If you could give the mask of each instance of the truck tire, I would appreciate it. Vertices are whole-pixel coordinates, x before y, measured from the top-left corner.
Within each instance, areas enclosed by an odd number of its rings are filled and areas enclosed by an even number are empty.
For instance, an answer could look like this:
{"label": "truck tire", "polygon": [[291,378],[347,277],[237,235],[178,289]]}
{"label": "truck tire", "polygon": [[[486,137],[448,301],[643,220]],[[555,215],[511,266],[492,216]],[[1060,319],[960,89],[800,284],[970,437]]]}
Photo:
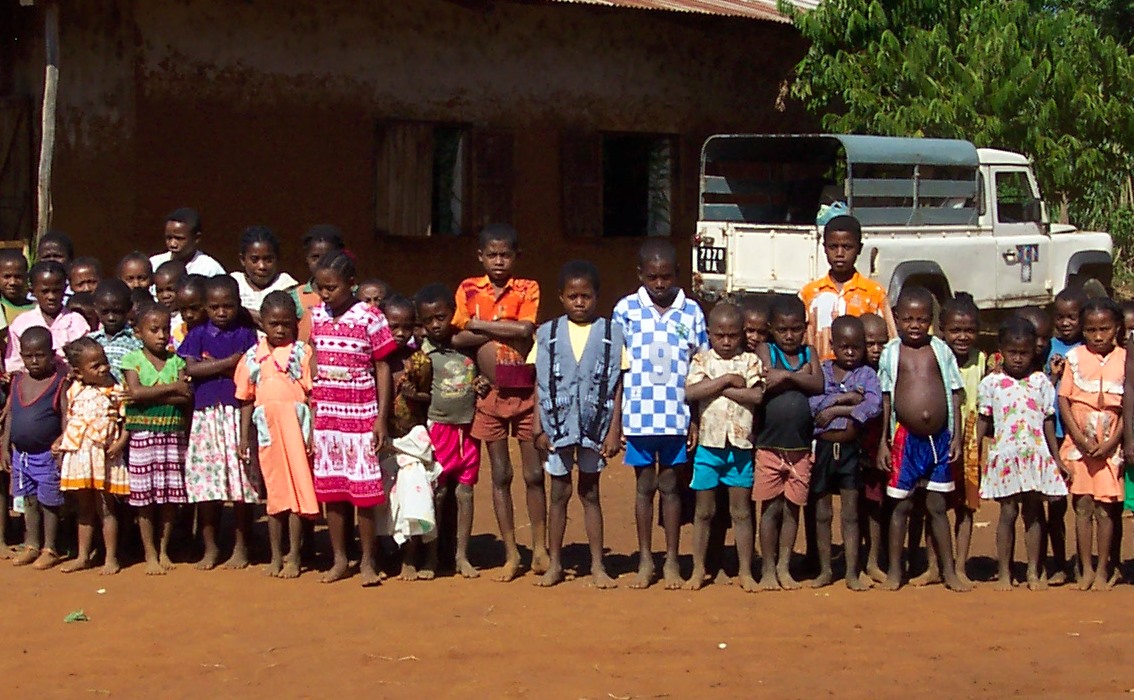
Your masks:
{"label": "truck tire", "polygon": [[905,280],[902,287],[894,297],[890,301],[891,304],[896,304],[902,289],[906,287],[922,287],[928,290],[934,297],[938,308],[952,297],[952,293],[948,282],[944,277],[936,275],[914,275]]}

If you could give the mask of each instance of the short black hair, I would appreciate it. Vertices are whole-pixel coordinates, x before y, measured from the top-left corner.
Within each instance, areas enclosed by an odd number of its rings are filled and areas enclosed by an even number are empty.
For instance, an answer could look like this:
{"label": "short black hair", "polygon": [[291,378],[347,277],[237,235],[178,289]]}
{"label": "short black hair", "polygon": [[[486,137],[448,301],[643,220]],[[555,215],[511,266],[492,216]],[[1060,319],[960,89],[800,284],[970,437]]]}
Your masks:
{"label": "short black hair", "polygon": [[391,309],[399,309],[409,311],[411,315],[416,314],[416,307],[414,301],[401,295],[394,294],[385,298],[380,305],[380,309],[386,314]]}
{"label": "short black hair", "polygon": [[90,256],[81,256],[73,260],[71,266],[71,270],[81,267],[90,267],[100,278],[102,275],[102,267],[100,259]]}
{"label": "short black hair", "polygon": [[28,262],[26,257],[20,250],[13,248],[2,248],[0,251],[0,265],[8,263],[15,263],[21,265],[22,269],[26,272],[28,268]]}
{"label": "short black hair", "polygon": [[667,239],[663,238],[650,238],[640,246],[638,254],[638,265],[641,267],[654,260],[659,260],[672,264],[676,266],[677,262],[676,250],[672,243]]}
{"label": "short black hair", "polygon": [[117,278],[107,278],[100,281],[93,292],[94,299],[111,298],[125,305],[131,304],[133,299],[132,291],[124,282]]}
{"label": "short black hair", "polygon": [[736,305],[726,301],[722,301],[714,306],[710,311],[708,318],[708,323],[727,321],[734,321],[741,324],[743,323],[743,314],[740,308]]}
{"label": "short black hair", "polygon": [[171,259],[159,265],[157,269],[152,272],[152,277],[159,275],[172,275],[175,280],[179,282],[185,278],[187,273],[187,267],[183,261]]}
{"label": "short black hair", "polygon": [[1046,311],[1037,306],[1027,306],[1016,310],[1014,316],[1025,319],[1031,323],[1038,333],[1041,327],[1037,321],[1041,323],[1045,323],[1050,327],[1052,320]]}
{"label": "short black hair", "polygon": [[939,313],[938,320],[939,324],[944,325],[945,319],[954,316],[971,317],[979,323],[980,317],[980,311],[976,304],[973,296],[966,292],[956,292],[953,296],[943,304]]}
{"label": "short black hair", "polygon": [[34,281],[38,276],[58,276],[65,282],[67,279],[67,273],[66,269],[61,263],[54,261],[39,261],[29,269],[28,275],[29,283]]}
{"label": "short black hair", "polygon": [[490,223],[480,230],[479,237],[479,248],[483,250],[492,242],[502,242],[506,244],[514,251],[518,251],[519,244],[517,231],[512,225],[505,223]]}
{"label": "short black hair", "polygon": [[1074,303],[1081,306],[1088,300],[1088,296],[1084,290],[1080,287],[1066,287],[1055,296],[1054,303]]}
{"label": "short black hair", "polygon": [[87,309],[94,311],[95,295],[91,292],[79,292],[71,295],[65,305],[68,310]]}
{"label": "short black hair", "polygon": [[998,343],[1001,348],[1009,342],[1016,340],[1025,340],[1030,346],[1034,346],[1038,333],[1036,326],[1028,319],[1019,315],[1012,315],[1005,319],[1001,324],[998,330]]}
{"label": "short black hair", "polygon": [[332,271],[339,275],[342,280],[354,280],[357,273],[354,257],[344,250],[335,250],[327,253],[320,259],[316,267],[316,271],[320,271],[327,270]]}
{"label": "short black hair", "polygon": [[1084,322],[1088,314],[1101,312],[1110,313],[1121,331],[1124,327],[1124,315],[1120,306],[1114,300],[1109,297],[1093,297],[1088,299],[1082,306],[1080,313],[1080,321]]}
{"label": "short black hair", "polygon": [[857,317],[849,315],[844,315],[834,319],[830,328],[831,335],[834,337],[842,333],[848,332],[855,332],[865,339],[865,327],[861,319]]}
{"label": "short black hair", "polygon": [[240,255],[246,254],[248,248],[255,244],[262,243],[267,244],[273,253],[278,257],[280,250],[280,246],[279,239],[271,229],[265,226],[259,225],[247,227],[243,232],[240,239]]}
{"label": "short black hair", "polygon": [[600,288],[599,272],[596,266],[592,262],[581,260],[572,260],[563,265],[559,273],[558,284],[559,290],[562,291],[566,286],[568,281],[582,279],[589,281],[596,294]]}
{"label": "short black hair", "polygon": [[807,311],[805,305],[797,296],[781,295],[776,297],[771,306],[769,320],[773,320],[777,318],[787,318],[792,317],[807,321]]}
{"label": "short black hair", "polygon": [[206,295],[212,294],[213,292],[222,290],[232,294],[239,300],[239,287],[235,279],[228,275],[219,275],[206,278],[204,290]]}
{"label": "short black hair", "polygon": [[838,231],[844,231],[852,234],[856,240],[856,242],[860,247],[862,243],[862,229],[861,224],[856,217],[849,215],[840,215],[833,218],[825,224],[823,232],[823,241],[826,242],[828,236],[832,233]]}
{"label": "short black hair", "polygon": [[358,282],[356,287],[361,288],[365,286],[376,286],[384,290],[383,296],[389,296],[393,291],[389,283],[378,278],[370,277]]}
{"label": "short black hair", "polygon": [[137,306],[139,307],[155,301],[147,288],[135,288],[130,290],[129,297],[132,306]]}
{"label": "short black hair", "polygon": [[22,347],[26,346],[33,343],[42,343],[46,345],[49,350],[53,345],[53,338],[48,328],[41,326],[33,326],[28,328],[18,337]]}
{"label": "short black hair", "polygon": [[317,242],[326,243],[336,250],[342,250],[345,246],[343,234],[341,230],[336,226],[331,224],[318,224],[309,228],[307,232],[302,236],[301,243],[305,251],[313,244]]}
{"label": "short black hair", "polygon": [[197,210],[189,207],[180,207],[168,214],[165,219],[167,223],[172,222],[184,224],[190,229],[190,233],[197,234],[201,233],[202,229],[202,222],[201,217]]}
{"label": "short black hair", "polygon": [[903,286],[894,308],[898,308],[906,304],[912,303],[925,305],[932,310],[935,302],[935,297],[926,287],[916,286]]}
{"label": "short black hair", "polygon": [[162,304],[152,300],[139,304],[138,309],[135,315],[135,325],[140,324],[143,319],[152,315],[162,315],[167,319],[166,322],[168,324],[172,314],[170,310]]}
{"label": "short black hair", "polygon": [[295,300],[288,292],[279,290],[268,293],[263,300],[259,311],[261,316],[266,315],[269,311],[279,309],[289,310],[293,316],[298,317]]}
{"label": "short black hair", "polygon": [[188,274],[179,281],[176,288],[177,293],[184,291],[189,291],[199,294],[203,297],[205,293],[205,284],[208,278],[199,274]]}
{"label": "short black hair", "polygon": [[123,257],[117,265],[116,274],[120,276],[124,267],[128,264],[134,262],[143,263],[150,272],[151,277],[154,271],[149,256],[142,252],[135,250]]}
{"label": "short black hair", "polygon": [[71,261],[74,257],[74,248],[72,240],[66,233],[53,229],[46,232],[41,238],[37,246],[37,255],[42,250],[45,245],[52,244],[58,245],[63,249],[66,256]]}
{"label": "short black hair", "polygon": [[448,308],[455,310],[456,306],[454,293],[443,283],[431,283],[424,287],[415,294],[414,301],[415,305],[419,308],[424,305],[438,303],[444,303],[448,305]]}

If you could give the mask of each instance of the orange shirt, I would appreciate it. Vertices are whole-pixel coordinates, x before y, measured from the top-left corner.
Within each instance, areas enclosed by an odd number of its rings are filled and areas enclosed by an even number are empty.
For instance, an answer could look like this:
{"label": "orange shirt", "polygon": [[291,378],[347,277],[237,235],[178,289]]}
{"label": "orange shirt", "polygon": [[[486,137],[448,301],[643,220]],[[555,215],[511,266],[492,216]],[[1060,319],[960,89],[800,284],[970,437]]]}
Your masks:
{"label": "orange shirt", "polygon": [[[471,319],[491,321],[507,320],[536,322],[540,295],[538,283],[534,280],[519,278],[511,278],[498,294],[487,276],[465,279],[459,286],[456,293],[456,311],[453,321],[454,327],[463,330]],[[521,353],[520,349],[501,342],[497,344],[497,364],[524,364],[526,353]]]}
{"label": "orange shirt", "polygon": [[853,276],[842,285],[841,289],[829,275],[812,281],[803,287],[799,295],[808,310],[808,343],[817,348],[821,360],[833,359],[834,355],[831,343],[830,328],[834,319],[846,315],[858,317],[870,313],[879,314],[886,322],[890,337],[896,337],[896,329],[886,291],[881,284],[862,275],[856,271]]}

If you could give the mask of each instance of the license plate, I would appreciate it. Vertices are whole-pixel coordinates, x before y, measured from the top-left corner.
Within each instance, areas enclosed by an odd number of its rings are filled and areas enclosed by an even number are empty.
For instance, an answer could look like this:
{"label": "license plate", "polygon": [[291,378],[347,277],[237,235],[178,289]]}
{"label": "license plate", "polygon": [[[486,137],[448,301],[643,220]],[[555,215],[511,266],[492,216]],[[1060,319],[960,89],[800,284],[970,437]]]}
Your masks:
{"label": "license plate", "polygon": [[704,273],[717,274],[726,274],[726,249],[723,247],[700,247],[698,250],[698,270]]}

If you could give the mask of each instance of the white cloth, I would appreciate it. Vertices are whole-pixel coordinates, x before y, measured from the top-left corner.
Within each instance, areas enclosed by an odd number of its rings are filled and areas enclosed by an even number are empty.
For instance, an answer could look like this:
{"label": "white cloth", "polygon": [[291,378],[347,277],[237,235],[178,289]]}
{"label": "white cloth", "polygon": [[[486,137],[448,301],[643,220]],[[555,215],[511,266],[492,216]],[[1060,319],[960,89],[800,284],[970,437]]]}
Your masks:
{"label": "white cloth", "polygon": [[394,439],[392,445],[394,453],[381,462],[386,491],[389,495],[389,502],[378,522],[379,534],[392,535],[399,546],[413,536],[421,536],[426,543],[436,538],[436,518],[434,508],[434,485],[441,473],[441,467],[433,458],[433,447],[426,428],[420,425],[414,427],[406,436]]}
{"label": "white cloth", "polygon": [[255,290],[248,281],[245,272],[231,272],[231,276],[236,280],[239,289],[241,305],[246,309],[258,313],[266,296],[272,292],[277,291],[288,292],[298,286],[298,282],[292,276],[285,272],[280,272],[270,286],[262,290]]}
{"label": "white cloth", "polygon": [[[216,260],[210,256],[198,250],[186,265],[187,274],[198,274],[207,277],[212,277],[226,274],[224,267]],[[171,260],[171,255],[168,251],[150,257],[151,268],[156,272],[159,266]]]}

